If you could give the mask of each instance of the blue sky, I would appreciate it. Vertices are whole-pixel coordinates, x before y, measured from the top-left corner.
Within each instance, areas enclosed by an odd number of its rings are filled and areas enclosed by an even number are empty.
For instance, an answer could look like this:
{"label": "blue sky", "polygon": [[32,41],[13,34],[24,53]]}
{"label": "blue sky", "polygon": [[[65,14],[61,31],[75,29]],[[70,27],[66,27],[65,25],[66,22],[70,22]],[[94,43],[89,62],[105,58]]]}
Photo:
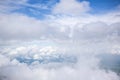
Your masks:
{"label": "blue sky", "polygon": [[[49,37],[52,35],[55,35],[51,37],[57,38],[66,39],[68,38],[69,39],[72,34],[70,27],[73,26],[73,27],[77,25],[82,26],[82,25],[90,23],[99,21],[98,23],[95,24],[96,25],[100,25],[98,24],[99,22],[103,27],[104,25],[102,22],[105,22],[106,26],[108,24],[116,23],[120,21],[119,16],[120,5],[120,1],[118,0],[3,0],[5,1],[0,1],[0,15],[1,19],[4,18],[3,21],[2,23],[1,21],[1,26],[5,25],[4,26],[6,27],[1,27],[1,37],[6,38],[10,38],[10,39],[14,38],[17,39],[26,38],[33,39],[33,38],[37,39],[41,39],[46,38],[44,37],[45,35],[47,39]],[[17,29],[14,31],[8,31],[9,27],[7,24],[10,24],[12,30]],[[28,26],[32,28],[27,29],[26,25],[30,25]],[[22,35],[18,37],[16,34],[20,35]],[[53,33],[57,33],[57,35],[55,34]],[[71,32],[71,34],[69,34],[70,32]],[[21,30],[18,29],[20,28]],[[12,36],[14,37],[9,37]],[[16,21],[16,25],[15,23]]]}
{"label": "blue sky", "polygon": [[[116,6],[120,4],[120,0],[78,0],[79,2],[83,1],[87,1],[90,2],[90,6],[94,9],[92,10],[97,12],[98,11],[99,12],[111,10],[115,8]],[[54,5],[56,4],[54,3],[58,3],[61,1],[59,0],[29,0],[28,3],[33,4],[39,4],[37,3],[48,5],[48,3],[50,7]],[[70,6],[69,2],[68,3]],[[49,4],[50,3],[52,4]]]}
{"label": "blue sky", "polygon": [[116,7],[117,6],[120,4],[120,0],[82,0],[85,1],[89,1],[90,2],[90,6],[91,6],[93,10],[91,10],[95,13],[101,13],[106,12],[112,10],[114,10]]}
{"label": "blue sky", "polygon": [[[27,15],[30,16],[38,18],[42,18],[40,19],[44,18],[45,14],[46,15],[52,14],[52,9],[55,5],[56,4],[60,2],[60,0],[29,0],[25,3],[32,5],[39,5],[47,7],[48,8],[36,8],[29,6],[27,6],[23,5],[25,6],[22,5],[23,8],[18,9],[13,11],[14,12],[22,13]],[[89,5],[91,9],[89,12],[91,14],[102,14],[116,9],[116,7],[120,4],[120,0],[77,0],[79,3],[83,1],[86,1],[90,3],[90,5]],[[70,5],[72,4],[68,2],[68,5]]]}
{"label": "blue sky", "polygon": [[[0,15],[1,19],[4,19],[1,22],[1,37],[4,39],[28,39],[43,39],[47,38],[47,39],[51,38],[66,39],[70,39],[70,38],[73,34],[71,28],[71,26],[74,27],[78,25],[78,26],[82,26],[90,23],[95,22],[95,28],[95,29],[99,31],[96,27],[96,25],[100,25],[105,26],[109,24],[116,23],[120,21],[119,13],[120,9],[120,1],[118,0],[3,0],[5,1],[0,1]],[[86,38],[88,34],[90,38],[92,36],[85,32],[85,37],[82,36],[83,33],[81,33],[81,38]],[[101,31],[105,31],[107,29],[103,30],[101,27]],[[11,26],[10,30],[9,28],[9,26]],[[28,27],[29,25],[29,29],[28,31]],[[90,30],[94,29],[94,28],[90,27],[93,28]],[[116,29],[117,31],[117,26]]]}

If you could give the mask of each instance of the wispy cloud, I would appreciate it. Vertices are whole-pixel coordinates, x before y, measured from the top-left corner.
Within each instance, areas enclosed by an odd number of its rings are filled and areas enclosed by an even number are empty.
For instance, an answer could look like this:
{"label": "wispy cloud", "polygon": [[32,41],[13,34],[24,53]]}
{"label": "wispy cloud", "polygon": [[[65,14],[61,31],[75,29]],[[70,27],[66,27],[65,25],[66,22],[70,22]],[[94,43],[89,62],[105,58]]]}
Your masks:
{"label": "wispy cloud", "polygon": [[5,1],[0,1],[0,9],[1,7],[0,12],[5,13],[7,13],[17,10],[24,8],[23,9],[27,7],[36,9],[37,10],[44,9],[48,9],[48,6],[46,5],[40,4],[42,3],[36,4],[30,4],[29,5],[28,0],[20,0],[22,1],[16,0],[3,0]]}

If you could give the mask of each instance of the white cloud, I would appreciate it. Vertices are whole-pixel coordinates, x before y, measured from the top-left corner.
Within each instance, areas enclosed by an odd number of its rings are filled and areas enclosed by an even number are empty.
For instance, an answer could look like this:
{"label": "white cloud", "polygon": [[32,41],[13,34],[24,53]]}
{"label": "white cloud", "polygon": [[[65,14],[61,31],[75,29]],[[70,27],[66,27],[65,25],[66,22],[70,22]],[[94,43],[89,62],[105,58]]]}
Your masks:
{"label": "white cloud", "polygon": [[[89,3],[85,1],[86,2],[78,2],[74,0],[63,0],[59,2],[61,3],[56,4],[56,5],[53,11],[55,13],[61,13],[64,15],[54,15],[56,16],[51,15],[51,16],[43,20],[38,20],[34,18],[29,17],[25,15],[17,14],[0,14],[0,47],[0,80],[119,80],[119,75],[118,75],[114,72],[110,70],[106,71],[105,69],[101,69],[100,64],[100,60],[96,55],[109,53],[110,54],[120,54],[119,52],[120,44],[119,42],[120,38],[120,29],[119,24],[120,26],[120,21],[119,12],[112,12],[107,14],[94,16],[86,14],[81,16],[74,16],[80,14],[89,10]],[[69,1],[71,5],[67,5],[68,1]],[[70,12],[70,16],[66,15],[64,14],[69,14]],[[40,62],[40,61],[40,60],[44,62]]]}
{"label": "white cloud", "polygon": [[[38,40],[42,39],[63,40],[77,39],[81,40],[82,39],[93,39],[95,38],[100,39],[100,38],[102,39],[106,37],[118,37],[119,39],[119,17],[115,17],[115,13],[113,16],[113,14],[109,15],[107,13],[105,18],[105,15],[101,16],[96,16],[86,15],[86,17],[84,17],[78,16],[80,17],[74,16],[53,16],[57,18],[48,18],[42,21],[43,20],[38,20],[34,18],[31,18],[27,16],[19,14],[11,14],[9,15],[5,14],[1,14],[0,19],[1,17],[0,28],[0,32],[1,40]],[[116,36],[112,35],[115,34],[116,34]]]}
{"label": "white cloud", "polygon": [[28,38],[28,40],[31,36],[31,38],[35,38],[35,37],[39,39],[41,36],[41,34],[45,33],[46,26],[43,25],[45,24],[41,22],[43,21],[37,21],[36,19],[27,17],[28,16],[18,15],[2,15],[1,17],[1,21],[0,23],[1,25],[0,29],[1,27],[1,31],[0,33],[2,37],[7,39],[8,38],[18,39],[16,38],[20,39],[21,38]]}
{"label": "white cloud", "polygon": [[6,57],[2,55],[0,55],[0,61],[1,59],[0,63],[0,67],[2,66],[6,66],[4,65],[9,64],[9,59]]}
{"label": "white cloud", "polygon": [[79,2],[76,0],[60,0],[60,2],[56,4],[54,8],[53,9],[53,13],[58,14],[56,13],[61,14],[67,14],[70,15],[68,14],[73,15],[80,15],[82,13],[86,12],[90,10],[89,2],[85,1]]}
{"label": "white cloud", "polygon": [[[1,38],[2,39],[6,40],[10,39],[14,40],[18,39],[16,40],[36,39],[48,39],[46,38],[50,39],[53,38],[53,39],[55,38],[62,39],[60,38],[64,39],[68,38],[69,28],[70,27],[65,27],[61,25],[61,27],[59,27],[60,25],[55,26],[57,25],[50,26],[51,22],[50,23],[45,20],[46,21],[39,20],[25,16],[26,15],[15,14],[7,15],[1,14],[0,18],[1,18],[0,26],[1,30],[0,34]],[[57,34],[54,34],[55,33]]]}
{"label": "white cloud", "polygon": [[[4,62],[7,64],[5,65],[4,65],[0,63],[1,67],[0,68],[0,79],[3,80],[24,80],[26,79],[33,80],[37,79],[35,80],[62,80],[60,79],[64,80],[68,79],[69,80],[95,80],[93,79],[102,80],[119,80],[119,78],[116,73],[112,72],[113,71],[108,71],[108,72],[103,69],[100,69],[99,66],[99,59],[94,56],[94,54],[89,55],[88,53],[86,54],[82,53],[81,55],[77,55],[78,59],[77,63],[74,63],[70,65],[64,62],[60,64],[59,63],[57,64],[58,63],[51,64],[53,63],[47,64],[41,64],[36,62],[36,65],[35,63],[31,65],[27,65],[26,63],[21,63],[17,61],[17,64],[14,63],[16,63],[15,59],[13,63],[13,61],[8,59],[9,64],[6,63],[8,62]],[[3,62],[5,59],[5,58],[2,58]],[[74,53],[72,53],[74,56],[75,51]],[[37,48],[32,48],[35,49]],[[51,56],[53,55],[48,55]],[[4,55],[2,56],[4,57]]]}

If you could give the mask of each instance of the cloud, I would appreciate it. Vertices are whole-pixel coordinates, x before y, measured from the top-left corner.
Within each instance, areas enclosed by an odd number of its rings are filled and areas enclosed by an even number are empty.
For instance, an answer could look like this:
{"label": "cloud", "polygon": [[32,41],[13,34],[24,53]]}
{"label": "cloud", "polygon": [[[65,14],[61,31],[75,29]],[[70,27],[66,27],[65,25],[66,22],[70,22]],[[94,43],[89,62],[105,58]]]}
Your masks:
{"label": "cloud", "polygon": [[[5,9],[5,13],[0,13],[0,20],[1,18],[0,25],[0,80],[119,80],[119,76],[114,70],[110,69],[106,70],[106,69],[101,67],[101,58],[99,58],[99,55],[107,54],[111,54],[118,55],[120,54],[119,47],[120,49],[120,41],[119,43],[120,37],[120,26],[119,28],[120,22],[119,11],[111,12],[107,13],[103,15],[96,15],[86,14],[86,12],[90,10],[89,2],[84,1],[80,2],[73,0],[66,0],[62,0],[53,7],[53,14],[45,16],[45,20],[41,20],[34,18],[18,13],[16,13],[6,14],[6,11],[20,9],[21,5],[34,7],[37,8],[41,8],[37,5],[31,5],[27,3],[26,4],[27,0],[17,1],[17,3],[13,1],[6,0],[4,1],[0,1],[2,5],[1,6],[1,10]],[[7,5],[11,3],[15,6]],[[72,5],[68,5],[68,2],[69,1],[69,2]],[[80,15],[78,14],[82,14],[82,16]]]}
{"label": "cloud", "polygon": [[[9,64],[9,59],[6,57],[2,55],[0,55],[0,59],[2,62],[0,62],[0,67],[2,66],[6,66],[4,65]],[[3,60],[4,61],[2,61],[2,60]]]}
{"label": "cloud", "polygon": [[[53,9],[53,13],[58,14],[56,13],[61,14],[67,14],[70,15],[68,14],[72,15],[70,14],[74,15],[78,15],[82,13],[86,12],[90,10],[89,2],[85,1],[79,2],[76,0],[60,0],[60,2],[56,4],[54,8]],[[69,4],[70,4],[70,5],[69,6]]]}
{"label": "cloud", "polygon": [[[34,62],[31,64],[27,64],[27,62],[22,63],[18,60],[14,58],[12,59],[9,58],[12,56],[17,54],[10,55],[10,57],[8,56],[12,49],[13,52],[14,51],[18,50],[17,55],[24,53],[26,50],[26,54],[23,54],[24,57],[28,56],[32,53],[31,52],[34,52],[33,55],[32,56],[36,55],[37,54],[38,56],[38,52],[36,52],[33,51],[43,51],[39,54],[45,53],[44,48],[45,50],[49,49],[51,54],[51,48],[49,47],[47,47],[47,49],[45,49],[46,47],[42,47],[42,49],[38,48],[41,46],[32,47],[34,46],[27,46],[25,47],[19,47],[15,48],[11,47],[11,50],[8,50],[7,54],[3,53],[5,54],[0,55],[1,59],[4,61],[4,65],[3,63],[0,63],[0,79],[3,80],[23,80],[27,79],[32,80],[57,80],[55,79],[62,80],[60,79],[65,80],[67,79],[72,80],[91,80],[95,79],[102,80],[119,80],[119,76],[114,72],[110,71],[106,71],[106,70],[100,68],[99,63],[99,58],[95,57],[95,55],[94,54],[84,53],[80,50],[81,51],[77,54],[75,54],[76,52],[74,49],[74,53],[71,52],[72,55],[76,55],[77,57],[77,62],[73,63],[65,62],[66,61],[60,62],[52,62],[52,61],[48,63],[39,63],[38,61]],[[63,54],[59,53],[64,56],[66,60],[71,59],[71,58],[66,56],[66,52],[65,54]],[[61,51],[65,48],[65,45],[63,45]],[[53,54],[49,55],[49,58],[53,58],[52,55]],[[54,55],[58,56],[58,52],[57,54],[56,51]],[[47,56],[47,54],[44,54],[44,56]],[[59,59],[63,56],[61,56],[57,58],[59,58]],[[70,47],[69,47],[70,48],[69,50],[73,49]],[[3,49],[1,49],[4,51],[7,51]],[[43,60],[45,59],[46,61],[46,58],[43,58]],[[71,53],[67,54],[70,55],[70,54]],[[22,56],[17,56],[20,57]],[[29,48],[29,52],[28,50]],[[95,51],[95,48],[94,49]]]}
{"label": "cloud", "polygon": [[[76,44],[69,44],[68,42],[69,45],[62,43],[64,44],[59,44],[60,46],[63,45],[62,47],[59,47],[60,54],[63,54],[62,49],[65,49],[69,51],[67,52],[72,52],[67,54],[69,55],[71,54],[75,56],[76,55],[78,60],[77,59],[77,63],[71,63],[64,61],[60,63],[61,62],[52,62],[52,61],[47,64],[47,63],[42,64],[37,61],[32,63],[31,65],[28,65],[27,62],[23,63],[22,64],[19,60],[15,59],[13,56],[15,56],[22,57],[17,55],[21,55],[25,56],[24,57],[29,59],[30,55],[32,59],[41,59],[41,56],[43,54],[48,57],[46,58],[42,58],[42,59],[46,61],[47,60],[53,59],[57,57],[58,60],[60,60],[60,58],[57,52],[55,50],[55,54],[53,48],[49,47],[44,47],[41,49],[37,46],[38,47],[33,46],[35,47],[29,45],[25,47],[25,45],[21,46],[19,46],[16,48],[10,48],[11,50],[8,49],[8,52],[2,54],[3,58],[0,58],[3,62],[4,61],[6,55],[9,61],[9,59],[7,54],[9,54],[13,53],[14,54],[10,55],[9,56],[14,58],[11,60],[10,58],[9,65],[7,62],[0,64],[2,65],[0,68],[0,79],[3,80],[27,80],[25,79],[34,80],[62,80],[60,79],[64,80],[68,79],[69,80],[91,80],[95,79],[102,80],[119,80],[119,78],[117,74],[115,72],[109,71],[104,70],[99,68],[99,59],[95,57],[94,58],[94,53],[100,53],[109,52],[111,48],[108,47],[115,45],[113,42],[114,41],[108,42],[109,40],[105,41],[93,43],[95,42],[93,41],[92,40],[93,44],[89,41],[84,43],[78,44],[76,41]],[[98,32],[96,36],[92,36],[95,37],[97,37],[97,35],[102,35],[105,33],[101,34],[102,30],[100,28],[100,33]],[[94,30],[88,29],[88,30],[92,31],[90,35],[90,36],[94,34]],[[70,59],[70,57],[66,57],[66,55],[62,55],[66,58],[63,59]],[[2,49],[3,51],[7,51],[6,49]],[[51,55],[47,55],[46,52]],[[66,49],[66,47],[68,48],[70,49]],[[11,46],[14,45],[13,43]],[[86,37],[88,35],[87,33]],[[115,48],[112,49],[115,50]],[[77,52],[79,54],[76,54]],[[117,42],[116,44],[118,45]],[[90,53],[87,52],[92,52]],[[81,40],[80,38],[79,40]],[[84,39],[82,40],[84,41]],[[88,38],[87,40],[89,40]],[[58,44],[57,42],[56,44]],[[25,61],[27,61],[26,59]],[[103,31],[104,33],[104,30]],[[79,37],[79,34],[78,35]]]}
{"label": "cloud", "polygon": [[[51,26],[49,22],[47,24],[47,21],[37,20],[38,19],[28,17],[24,15],[17,14],[5,15],[3,14],[0,16],[1,18],[0,26],[1,30],[0,34],[1,38],[2,41],[2,39],[7,40],[22,40],[26,39],[24,40],[29,39],[27,40],[34,39],[47,39],[47,38],[49,39],[54,38],[52,39],[56,38],[60,38],[65,39],[69,37],[67,36],[69,32],[69,27],[65,27],[61,25],[61,27],[59,27],[60,25],[55,26],[57,25],[55,25]],[[55,33],[57,34],[54,34]]]}
{"label": "cloud", "polygon": [[22,7],[22,6],[19,5],[24,4],[28,1],[26,0],[20,0],[22,1],[16,0],[11,0],[13,1],[9,0],[3,0],[5,1],[0,1],[0,9],[1,7],[0,12],[2,13],[6,12],[4,13],[9,12],[10,12],[14,10],[16,10]]}
{"label": "cloud", "polygon": [[[21,39],[27,38],[25,39],[29,38],[27,39],[32,38],[40,38],[45,31],[46,26],[44,26],[45,24],[41,22],[43,21],[37,21],[36,19],[27,17],[28,16],[18,15],[4,15],[2,16],[1,17],[2,21],[0,22],[1,26],[0,29],[1,27],[1,31],[0,33],[3,39],[10,39],[10,38],[14,39],[18,39],[23,38]],[[11,25],[8,25],[9,24]]]}
{"label": "cloud", "polygon": [[[86,29],[80,29],[84,31],[85,30],[84,36],[87,36],[87,37],[93,35],[93,37],[98,38],[100,37],[101,40],[97,42],[88,38],[81,41],[81,37],[77,42],[73,37],[73,41],[66,40],[66,42],[59,40],[62,42],[56,41],[54,41],[54,44],[50,44],[52,43],[51,41],[53,40],[47,42],[43,40],[43,42],[40,42],[39,39],[36,43],[36,41],[30,42],[32,41],[26,42],[22,41],[16,44],[13,43],[9,45],[1,47],[0,52],[0,59],[4,62],[0,62],[0,79],[3,80],[23,80],[27,79],[32,80],[58,80],[67,80],[65,79],[72,80],[91,80],[95,79],[102,80],[119,80],[119,75],[118,75],[114,72],[110,70],[107,71],[106,69],[101,69],[100,64],[100,58],[96,57],[96,55],[101,54],[107,54],[105,53],[113,54],[116,50],[116,48],[119,48],[119,40],[117,44],[116,40],[115,38],[115,43],[112,39],[112,41],[103,39],[104,38],[100,36],[106,34],[106,27],[108,27],[106,24],[99,22],[95,23],[91,23],[84,27],[82,27]],[[103,27],[102,28],[98,28],[101,26],[105,26],[105,30]],[[92,26],[90,27],[92,28],[88,28],[88,25]],[[116,45],[118,47],[110,47]],[[112,30],[114,29],[113,27],[109,29]],[[81,34],[76,35],[79,37],[80,35]],[[97,25],[101,25],[99,26],[95,26]],[[115,29],[118,30],[116,27]],[[95,30],[98,29],[98,31]],[[96,33],[96,35],[93,34]],[[44,45],[41,44],[43,43]],[[46,43],[47,45],[44,44]]]}
{"label": "cloud", "polygon": [[12,13],[16,12],[17,9],[19,11],[21,9],[25,9],[29,7],[30,10],[34,10],[32,8],[36,9],[36,11],[32,11],[30,12],[34,13],[38,11],[38,13],[40,9],[44,9],[45,10],[49,9],[48,6],[49,5],[45,5],[41,3],[31,4],[27,2],[30,0],[20,0],[22,1],[16,0],[3,0],[5,1],[0,1],[0,6],[1,10],[0,8],[0,13],[11,13],[12,11]]}
{"label": "cloud", "polygon": [[[1,17],[0,28],[1,29],[0,32],[1,40],[39,40],[43,39],[60,40],[68,40],[75,39],[80,40],[85,39],[83,40],[90,39],[104,39],[108,37],[118,37],[119,39],[119,23],[118,19],[116,20],[116,18],[114,15],[110,18],[115,19],[116,21],[106,19],[107,16],[108,17],[110,16],[108,15],[107,14],[105,18],[103,15],[100,20],[99,17],[95,16],[91,16],[87,15],[89,17],[82,18],[84,17],[78,17],[80,18],[73,16],[61,16],[57,18],[57,17],[54,19],[50,18],[43,20],[38,20],[34,18],[29,17],[25,15],[17,14],[11,14],[9,15],[5,14],[1,14],[0,19]],[[115,34],[116,34],[116,36],[112,35]],[[92,18],[93,20],[90,19]],[[102,21],[103,20],[105,21]],[[112,21],[114,22],[111,22]]]}

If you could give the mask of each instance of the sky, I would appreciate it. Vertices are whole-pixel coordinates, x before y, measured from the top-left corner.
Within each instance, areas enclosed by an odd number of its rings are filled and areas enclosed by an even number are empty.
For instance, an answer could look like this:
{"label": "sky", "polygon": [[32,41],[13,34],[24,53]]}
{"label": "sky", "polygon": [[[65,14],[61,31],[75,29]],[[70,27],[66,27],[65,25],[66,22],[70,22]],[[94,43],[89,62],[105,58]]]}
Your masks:
{"label": "sky", "polygon": [[120,64],[119,66],[120,60],[119,58],[120,54],[120,0],[0,0],[0,80],[119,80],[120,78]]}
{"label": "sky", "polygon": [[[1,12],[3,12],[3,13],[7,11],[9,13],[19,13],[24,14],[28,16],[33,17],[40,19],[44,19],[46,15],[52,15],[53,13],[53,9],[57,3],[58,5],[58,3],[63,1],[58,0],[23,0],[19,1],[15,0],[9,1],[11,0],[4,0],[6,1],[2,1],[0,2],[1,6]],[[119,7],[120,1],[118,0],[77,0],[77,2],[78,4],[82,2],[86,2],[90,4],[85,5],[91,9],[86,10],[85,12],[86,12],[97,15],[97,14],[101,14],[106,13],[110,11],[112,11],[118,8],[116,7]],[[67,2],[65,3],[70,5],[70,3]],[[78,11],[80,11],[79,9]],[[64,6],[65,8],[65,5]]]}

